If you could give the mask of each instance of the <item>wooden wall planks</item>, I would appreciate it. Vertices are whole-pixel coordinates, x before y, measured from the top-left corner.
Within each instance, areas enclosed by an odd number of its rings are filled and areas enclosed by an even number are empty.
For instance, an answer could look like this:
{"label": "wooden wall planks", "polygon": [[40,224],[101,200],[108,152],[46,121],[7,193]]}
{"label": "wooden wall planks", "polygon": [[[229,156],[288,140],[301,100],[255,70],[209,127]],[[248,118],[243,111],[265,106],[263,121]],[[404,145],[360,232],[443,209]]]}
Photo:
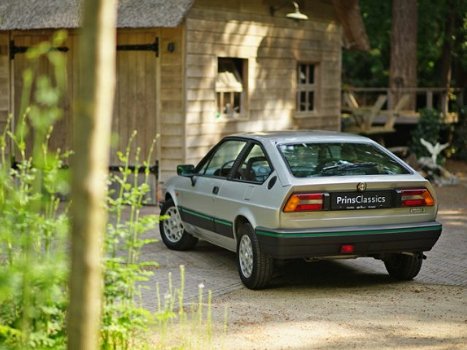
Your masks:
{"label": "wooden wall planks", "polygon": [[[208,148],[223,136],[231,133],[280,129],[316,128],[339,130],[340,95],[341,29],[335,22],[331,5],[321,2],[312,5],[312,10],[319,12],[321,16],[311,16],[309,21],[298,23],[285,18],[282,12],[272,17],[269,11],[269,5],[261,1],[226,1],[203,0],[196,1],[186,20],[186,126],[187,130],[186,161],[190,163],[197,162]],[[248,89],[247,100],[248,110],[237,120],[218,116],[214,83],[217,72],[217,57],[233,57],[246,59],[248,63]],[[319,66],[317,102],[317,109],[311,113],[296,113],[296,71],[298,62],[314,63]]]}

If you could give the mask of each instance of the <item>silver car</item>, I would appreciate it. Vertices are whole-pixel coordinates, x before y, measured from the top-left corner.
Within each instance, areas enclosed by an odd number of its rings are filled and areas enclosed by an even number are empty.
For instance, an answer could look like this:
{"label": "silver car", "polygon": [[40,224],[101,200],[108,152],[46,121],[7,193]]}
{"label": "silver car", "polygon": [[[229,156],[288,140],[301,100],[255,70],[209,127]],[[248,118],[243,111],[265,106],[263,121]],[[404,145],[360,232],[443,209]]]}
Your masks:
{"label": "silver car", "polygon": [[425,252],[431,249],[441,235],[442,225],[435,221],[438,207],[435,193],[431,184],[408,165],[377,143],[365,137],[343,133],[312,131],[308,132],[279,132],[244,134],[225,137],[196,165],[181,165],[176,169],[178,174],[167,182],[164,202],[160,213],[170,217],[160,223],[161,238],[167,247],[176,250],[186,250],[194,247],[199,238],[237,253],[239,275],[245,286],[252,289],[264,288],[272,277],[275,259],[331,259],[372,257],[383,261],[390,276],[396,279],[409,280],[415,277],[420,270]]}

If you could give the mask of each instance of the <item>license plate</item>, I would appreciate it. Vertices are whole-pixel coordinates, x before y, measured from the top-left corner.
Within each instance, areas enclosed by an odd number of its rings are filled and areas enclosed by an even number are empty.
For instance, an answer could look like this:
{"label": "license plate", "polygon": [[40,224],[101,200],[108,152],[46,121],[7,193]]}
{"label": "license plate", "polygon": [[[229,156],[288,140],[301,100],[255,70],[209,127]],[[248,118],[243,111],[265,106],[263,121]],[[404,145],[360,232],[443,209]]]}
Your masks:
{"label": "license plate", "polygon": [[369,191],[365,192],[353,192],[331,193],[331,210],[348,210],[371,209],[388,208],[392,207],[392,191]]}

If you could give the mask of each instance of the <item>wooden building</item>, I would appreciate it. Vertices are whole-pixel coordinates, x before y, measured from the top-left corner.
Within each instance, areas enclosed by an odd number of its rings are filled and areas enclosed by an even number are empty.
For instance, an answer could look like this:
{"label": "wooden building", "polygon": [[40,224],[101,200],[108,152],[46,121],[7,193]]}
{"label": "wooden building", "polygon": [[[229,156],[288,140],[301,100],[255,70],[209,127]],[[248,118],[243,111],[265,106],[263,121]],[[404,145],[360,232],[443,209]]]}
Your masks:
{"label": "wooden building", "polygon": [[[358,8],[358,0],[298,0],[299,9],[294,9],[294,2],[285,0],[121,0],[119,5],[117,41],[117,87],[112,131],[119,137],[117,148],[124,149],[134,129],[138,132],[136,142],[145,157],[153,140],[158,135],[153,159],[159,160],[162,181],[173,174],[178,163],[196,163],[205,152],[224,135],[248,131],[312,128],[338,130],[340,126],[341,72],[341,52],[343,45],[366,49],[368,45]],[[67,58],[68,92],[64,107],[65,115],[53,131],[51,146],[66,149],[70,147],[72,127],[71,109],[80,75],[76,48],[80,13],[78,0],[3,0],[0,6],[0,127],[11,113],[17,120],[22,88],[22,72],[28,64],[23,50],[49,38],[56,29],[66,29],[69,35],[62,52]],[[286,16],[297,10],[308,16],[308,20],[294,20]],[[40,74],[46,74],[50,68],[48,62],[41,62],[37,68]],[[112,163],[117,164],[117,159],[112,156]]]}

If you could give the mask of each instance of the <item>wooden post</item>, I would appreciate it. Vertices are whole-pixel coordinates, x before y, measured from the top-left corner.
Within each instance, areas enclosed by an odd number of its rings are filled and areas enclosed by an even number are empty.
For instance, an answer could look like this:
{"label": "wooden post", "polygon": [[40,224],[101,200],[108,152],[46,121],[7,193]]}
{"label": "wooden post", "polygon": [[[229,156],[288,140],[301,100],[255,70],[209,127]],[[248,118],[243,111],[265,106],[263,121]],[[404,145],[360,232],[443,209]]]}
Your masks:
{"label": "wooden post", "polygon": [[84,0],[82,29],[79,40],[79,62],[80,82],[74,116],[73,148],[75,152],[72,159],[72,194],[71,217],[72,223],[71,250],[70,301],[68,317],[68,349],[91,350],[98,348],[101,310],[102,280],[101,268],[102,260],[102,243],[105,230],[107,216],[104,204],[106,195],[110,133],[115,81],[115,63],[116,35],[115,31],[116,13],[116,0]]}
{"label": "wooden post", "polygon": [[432,109],[433,107],[433,92],[431,90],[427,90],[426,97],[426,108]]}
{"label": "wooden post", "polygon": [[441,92],[441,111],[444,118],[446,118],[447,117],[449,108],[448,107],[449,97],[448,99],[449,90],[447,89]]}

